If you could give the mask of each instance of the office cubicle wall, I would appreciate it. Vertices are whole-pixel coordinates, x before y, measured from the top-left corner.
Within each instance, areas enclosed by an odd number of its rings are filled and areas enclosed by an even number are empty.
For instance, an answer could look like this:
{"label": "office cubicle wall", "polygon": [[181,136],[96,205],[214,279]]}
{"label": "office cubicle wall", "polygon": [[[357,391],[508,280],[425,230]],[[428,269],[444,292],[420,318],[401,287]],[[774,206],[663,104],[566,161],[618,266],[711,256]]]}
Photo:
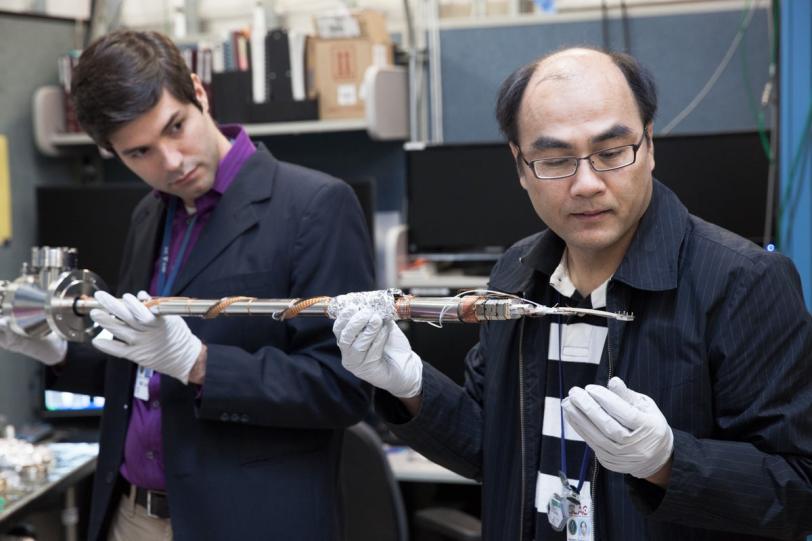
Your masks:
{"label": "office cubicle wall", "polygon": [[[444,141],[449,143],[495,141],[501,139],[493,113],[497,90],[502,80],[516,68],[564,45],[588,44],[602,47],[603,33],[599,9],[588,13],[545,17],[542,21],[517,18],[505,25],[446,28],[440,32],[441,44]],[[742,21],[742,9],[747,2],[699,2],[646,9],[629,9],[629,50],[650,68],[658,83],[661,110],[655,120],[655,134],[692,100],[711,76],[725,55]],[[674,133],[716,133],[752,130],[756,128],[756,120],[749,103],[745,84],[749,84],[758,100],[767,77],[770,50],[767,29],[767,11],[759,6],[736,52],[714,86],[694,112],[675,129]],[[613,15],[608,24],[610,46],[616,50],[624,50],[623,27],[618,15]],[[742,54],[748,63],[744,74]]]}

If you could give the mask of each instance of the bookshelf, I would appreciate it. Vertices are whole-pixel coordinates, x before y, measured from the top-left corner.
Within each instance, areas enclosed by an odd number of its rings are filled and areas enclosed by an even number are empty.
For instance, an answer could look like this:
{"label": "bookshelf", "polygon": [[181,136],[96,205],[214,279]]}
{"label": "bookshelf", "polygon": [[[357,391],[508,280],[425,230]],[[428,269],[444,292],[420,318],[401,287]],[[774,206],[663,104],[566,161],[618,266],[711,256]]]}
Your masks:
{"label": "bookshelf", "polygon": [[[354,131],[362,131],[367,130],[367,124],[365,119],[344,119],[342,120],[328,120],[250,124],[244,125],[247,133],[252,136],[289,135],[329,132]],[[67,133],[55,132],[50,135],[49,141],[56,147],[93,145],[91,138],[83,132],[77,133]]]}
{"label": "bookshelf", "polygon": [[[245,123],[244,127],[250,136],[289,135],[352,131],[366,131],[372,139],[384,141],[408,139],[409,130],[408,119],[408,74],[405,68],[398,66],[370,68],[365,117],[352,119],[302,121],[255,124]],[[60,86],[42,86],[35,91],[32,102],[33,127],[35,143],[40,152],[48,156],[57,157],[96,146],[86,133],[65,133],[63,106],[63,91]]]}

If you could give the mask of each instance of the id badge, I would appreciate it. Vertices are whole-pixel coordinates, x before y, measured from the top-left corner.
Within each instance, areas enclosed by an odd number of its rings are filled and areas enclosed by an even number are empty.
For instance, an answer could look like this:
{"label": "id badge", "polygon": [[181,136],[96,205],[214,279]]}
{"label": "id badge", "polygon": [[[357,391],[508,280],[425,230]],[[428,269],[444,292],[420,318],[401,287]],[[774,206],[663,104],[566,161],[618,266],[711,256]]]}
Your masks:
{"label": "id badge", "polygon": [[572,516],[574,509],[572,498],[574,494],[577,502],[577,496],[569,485],[569,481],[564,473],[560,471],[559,478],[561,482],[561,486],[558,492],[555,492],[548,502],[547,509],[548,520],[552,528],[556,531],[562,531],[566,528],[568,519]]}
{"label": "id badge", "polygon": [[149,401],[149,382],[155,370],[146,368],[138,366],[134,390],[134,396],[139,399],[145,401]]}
{"label": "id badge", "polygon": [[567,535],[567,541],[593,541],[594,537],[592,530],[593,523],[591,513],[591,508],[588,510],[581,506],[581,510],[576,510],[575,513],[568,518],[566,527]]}
{"label": "id badge", "polygon": [[563,531],[566,525],[568,516],[564,499],[558,494],[554,494],[550,499],[547,505],[547,518],[552,528],[556,531]]}

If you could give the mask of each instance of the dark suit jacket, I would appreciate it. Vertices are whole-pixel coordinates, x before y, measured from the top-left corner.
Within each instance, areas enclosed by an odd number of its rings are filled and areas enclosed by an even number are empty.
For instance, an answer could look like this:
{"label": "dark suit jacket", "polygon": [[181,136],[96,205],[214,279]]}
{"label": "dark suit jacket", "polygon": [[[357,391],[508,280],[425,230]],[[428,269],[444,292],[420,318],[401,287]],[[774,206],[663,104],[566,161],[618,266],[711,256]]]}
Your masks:
{"label": "dark suit jacket", "polygon": [[[652,199],[626,255],[608,285],[607,310],[634,312],[634,322],[608,321],[607,348],[598,368],[596,383],[606,384],[612,369],[632,389],[652,397],[674,432],[673,465],[667,490],[599,467],[591,480],[595,539],[602,541],[751,541],[769,539],[801,539],[812,530],[812,319],[806,309],[797,271],[789,260],[691,215],[669,189],[655,181]],[[429,365],[424,365],[421,410],[411,419],[397,399],[376,390],[376,406],[398,435],[423,454],[465,476],[483,480],[483,540],[535,540],[535,495],[544,411],[546,363],[523,354],[532,343],[538,351],[547,352],[550,320],[527,320],[483,323],[479,342],[467,356],[465,387],[458,386]],[[546,286],[563,253],[563,241],[548,230],[519,242],[504,254],[491,273],[490,288],[524,295],[538,284]]]}
{"label": "dark suit jacket", "polygon": [[[281,323],[267,317],[222,317],[214,320],[186,319],[191,329],[208,347],[206,379],[198,399],[198,388],[165,376],[161,380],[162,425],[166,479],[175,540],[276,539],[323,540],[339,538],[340,525],[337,471],[342,429],[359,421],[368,409],[368,389],[342,367],[328,318],[300,318]],[[223,196],[176,280],[173,295],[215,299],[226,296],[243,295],[267,298],[303,298],[372,289],[373,273],[369,236],[357,201],[349,185],[323,174],[277,160],[261,145]],[[118,499],[116,487],[133,397],[134,363],[103,356],[91,347],[71,345],[66,366],[51,385],[56,388],[106,395],[106,400],[88,538],[103,538]],[[134,211],[120,275],[121,292],[148,288],[165,213],[163,201],[149,194]]]}

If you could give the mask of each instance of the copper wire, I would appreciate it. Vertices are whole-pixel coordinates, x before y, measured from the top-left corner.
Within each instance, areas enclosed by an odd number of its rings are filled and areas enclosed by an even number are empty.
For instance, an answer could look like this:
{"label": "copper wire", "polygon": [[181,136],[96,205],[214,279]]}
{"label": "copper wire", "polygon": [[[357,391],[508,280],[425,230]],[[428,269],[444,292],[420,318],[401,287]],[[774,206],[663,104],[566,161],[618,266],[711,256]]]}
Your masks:
{"label": "copper wire", "polygon": [[229,297],[223,298],[218,302],[209,308],[203,316],[204,319],[212,319],[217,317],[230,306],[235,303],[248,301],[249,303],[255,301],[255,297],[236,296],[234,297]]}
{"label": "copper wire", "polygon": [[143,302],[145,307],[150,308],[157,306],[164,302],[171,301],[177,301],[181,300],[184,301],[193,300],[189,297],[155,297]]}
{"label": "copper wire", "polygon": [[332,297],[326,296],[321,296],[300,300],[293,304],[282,312],[279,318],[281,320],[291,319],[295,317],[304,310],[320,302],[330,301]]}
{"label": "copper wire", "polygon": [[399,319],[404,320],[411,320],[411,306],[410,302],[413,296],[409,295],[405,295],[395,299],[395,310],[397,314]]}

